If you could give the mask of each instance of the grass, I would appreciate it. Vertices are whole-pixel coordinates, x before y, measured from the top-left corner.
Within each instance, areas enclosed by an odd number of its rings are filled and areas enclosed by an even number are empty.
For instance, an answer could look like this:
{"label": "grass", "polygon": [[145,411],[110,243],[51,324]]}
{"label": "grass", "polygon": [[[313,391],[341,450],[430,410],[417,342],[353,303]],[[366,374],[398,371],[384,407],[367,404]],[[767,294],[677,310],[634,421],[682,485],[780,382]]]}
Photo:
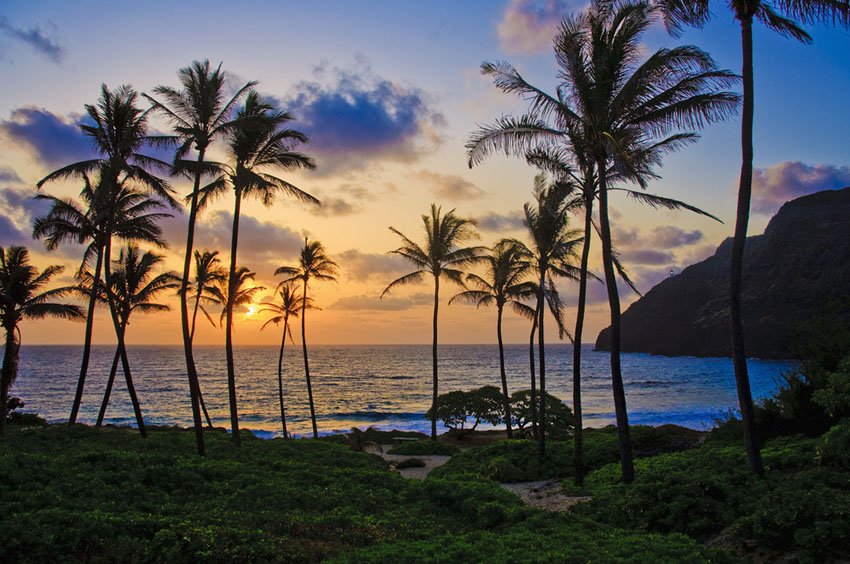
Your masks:
{"label": "grass", "polygon": [[225,432],[208,432],[208,456],[202,459],[193,454],[193,434],[184,430],[154,429],[146,441],[130,430],[55,427],[25,428],[11,425],[5,440],[0,441],[0,562],[78,561],[179,562],[187,561],[230,562],[318,561],[323,560],[382,562],[396,561],[519,560],[599,561],[636,560],[675,561],[709,561],[719,557],[682,535],[647,534],[624,530],[577,515],[544,513],[523,505],[517,497],[490,481],[432,477],[423,482],[404,479],[390,471],[384,460],[329,441],[258,440],[245,432],[241,449],[234,448]]}

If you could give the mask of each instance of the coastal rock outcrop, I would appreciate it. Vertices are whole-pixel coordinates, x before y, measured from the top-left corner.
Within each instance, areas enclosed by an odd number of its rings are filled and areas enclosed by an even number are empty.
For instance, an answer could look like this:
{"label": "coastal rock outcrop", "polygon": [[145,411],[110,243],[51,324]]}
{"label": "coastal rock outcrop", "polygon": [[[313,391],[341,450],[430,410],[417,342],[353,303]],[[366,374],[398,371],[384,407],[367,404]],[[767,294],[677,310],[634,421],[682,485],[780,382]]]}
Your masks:
{"label": "coastal rock outcrop", "polygon": [[[839,190],[818,192],[787,202],[770,221],[763,235],[749,237],[746,244],[742,302],[748,356],[768,358],[790,357],[794,324],[808,320],[813,313],[832,301],[847,301],[850,296],[850,188]],[[727,356],[731,354],[728,306],[728,280],[732,241],[730,237],[720,245],[713,256],[686,268],[679,274],[659,283],[626,310],[622,317],[622,350],[666,355]],[[598,336],[595,347],[599,350],[610,350],[610,328],[606,328]]]}

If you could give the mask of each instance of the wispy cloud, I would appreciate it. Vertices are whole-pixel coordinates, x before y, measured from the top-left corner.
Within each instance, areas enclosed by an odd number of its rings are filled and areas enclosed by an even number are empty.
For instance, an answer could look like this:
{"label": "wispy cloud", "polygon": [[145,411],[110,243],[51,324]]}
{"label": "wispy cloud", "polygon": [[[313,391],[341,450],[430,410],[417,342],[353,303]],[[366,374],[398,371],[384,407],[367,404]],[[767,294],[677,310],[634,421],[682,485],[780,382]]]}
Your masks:
{"label": "wispy cloud", "polygon": [[365,253],[355,249],[350,249],[339,254],[339,262],[349,279],[356,281],[379,280],[388,283],[395,277],[405,272],[407,267],[402,259],[395,255],[387,254]]}
{"label": "wispy cloud", "polygon": [[502,214],[491,212],[477,217],[476,220],[480,229],[484,231],[500,232],[511,231],[524,228],[524,215],[519,210]]}
{"label": "wispy cloud", "polygon": [[810,165],[797,161],[785,161],[769,167],[754,169],[752,190],[753,198],[752,209],[754,213],[772,215],[786,202],[792,199],[819,191],[839,189],[850,186],[850,167],[827,164]]}
{"label": "wispy cloud", "polygon": [[580,0],[511,0],[508,4],[497,29],[501,47],[506,52],[512,54],[536,54],[550,50],[554,36],[563,17],[574,11],[583,7],[587,3]]}
{"label": "wispy cloud", "polygon": [[363,295],[349,296],[340,298],[327,309],[333,309],[351,311],[401,311],[424,305],[429,305],[433,303],[433,295],[426,293],[418,293],[405,297],[387,296],[381,298],[377,295]]}
{"label": "wispy cloud", "polygon": [[9,119],[0,123],[0,133],[11,142],[22,145],[34,152],[39,161],[48,166],[60,166],[72,162],[91,158],[94,154],[90,141],[83,136],[78,124],[78,116],[64,117],[44,109],[33,107],[23,107],[13,110]]}
{"label": "wispy cloud", "polygon": [[0,32],[28,46],[41,55],[58,64],[62,63],[68,53],[51,34],[39,27],[24,28],[15,26],[4,16],[0,16]]}
{"label": "wispy cloud", "polygon": [[415,174],[416,180],[428,185],[436,197],[452,202],[463,200],[470,200],[478,198],[485,195],[485,191],[480,188],[470,181],[465,179],[458,175],[448,175],[422,170]]}
{"label": "wispy cloud", "polygon": [[10,168],[0,166],[0,182],[19,183],[23,181],[14,170]]}

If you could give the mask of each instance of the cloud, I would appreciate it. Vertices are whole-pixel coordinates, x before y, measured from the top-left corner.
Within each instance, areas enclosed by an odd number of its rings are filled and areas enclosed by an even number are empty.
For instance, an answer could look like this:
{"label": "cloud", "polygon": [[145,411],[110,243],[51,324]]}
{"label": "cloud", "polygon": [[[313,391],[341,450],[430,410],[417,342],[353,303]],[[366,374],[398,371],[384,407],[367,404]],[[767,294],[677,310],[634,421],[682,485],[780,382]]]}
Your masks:
{"label": "cloud", "polygon": [[5,246],[14,245],[23,245],[30,246],[34,244],[31,233],[33,219],[47,212],[49,205],[45,202],[33,199],[34,192],[7,187],[0,189],[0,244]]}
{"label": "cloud", "polygon": [[448,175],[422,170],[414,175],[417,180],[428,185],[437,197],[451,201],[476,199],[484,195],[486,192],[471,182],[457,175]]}
{"label": "cloud", "polygon": [[9,119],[0,123],[0,132],[12,142],[20,144],[34,152],[41,162],[47,165],[57,167],[78,161],[92,158],[95,154],[90,142],[82,133],[77,122],[79,118],[66,118],[46,110],[34,107],[23,107],[13,110]]}
{"label": "cloud", "polygon": [[765,168],[755,169],[753,174],[752,205],[753,213],[768,215],[775,213],[781,205],[792,199],[819,191],[839,189],[850,186],[850,167],[825,164],[808,165],[798,161],[787,161]]}
{"label": "cloud", "polygon": [[14,26],[6,17],[0,15],[0,31],[16,40],[21,42],[27,45],[41,55],[49,59],[56,64],[60,64],[64,59],[67,53],[64,47],[59,44],[56,39],[52,37],[40,27],[22,28]]}
{"label": "cloud", "polygon": [[318,173],[325,174],[344,169],[362,169],[375,158],[409,163],[441,143],[437,130],[446,124],[444,116],[434,108],[429,96],[422,90],[414,86],[404,85],[376,75],[364,58],[359,58],[354,69],[328,69],[326,64],[314,69],[314,80],[298,82],[293,88],[293,93],[281,104],[297,118],[295,126],[311,136],[307,151],[317,154]]}
{"label": "cloud", "polygon": [[386,296],[382,299],[377,295],[361,295],[342,297],[335,302],[327,309],[333,309],[349,311],[400,311],[409,309],[420,306],[433,304],[433,294],[421,292],[406,297]]}
{"label": "cloud", "polygon": [[21,183],[22,180],[13,169],[6,167],[0,166],[0,182]]}
{"label": "cloud", "polygon": [[673,254],[667,251],[660,251],[652,249],[630,249],[621,251],[621,258],[624,265],[633,264],[646,264],[651,265],[674,264],[677,262]]}
{"label": "cloud", "polygon": [[585,3],[577,0],[511,0],[507,6],[497,29],[501,47],[506,53],[527,55],[545,52],[551,48],[552,42],[562,18],[578,9],[583,7]]}
{"label": "cloud", "polygon": [[700,230],[686,231],[680,228],[673,226],[660,226],[653,229],[650,239],[650,244],[657,248],[669,249],[694,244],[702,240],[703,234]]}
{"label": "cloud", "polygon": [[513,211],[505,214],[501,214],[494,212],[490,212],[482,216],[476,218],[479,228],[484,231],[502,232],[524,228],[524,216],[522,212],[518,211]]}
{"label": "cloud", "polygon": [[355,214],[361,212],[363,207],[359,204],[340,197],[332,197],[320,196],[321,206],[310,206],[306,209],[313,215],[322,217],[345,216]]}
{"label": "cloud", "polygon": [[378,278],[387,283],[408,270],[404,260],[395,255],[387,254],[364,253],[355,249],[350,249],[340,254],[338,262],[345,271],[347,276],[350,280],[363,281]]}

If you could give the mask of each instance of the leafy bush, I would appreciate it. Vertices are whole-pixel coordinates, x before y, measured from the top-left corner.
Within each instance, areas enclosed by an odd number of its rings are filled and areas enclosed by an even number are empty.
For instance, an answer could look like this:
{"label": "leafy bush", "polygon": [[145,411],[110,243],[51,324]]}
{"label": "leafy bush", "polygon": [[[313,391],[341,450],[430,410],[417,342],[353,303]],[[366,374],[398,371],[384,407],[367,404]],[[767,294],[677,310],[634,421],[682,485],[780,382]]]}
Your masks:
{"label": "leafy bush", "polygon": [[850,415],[850,356],[843,359],[838,367],[835,371],[827,373],[823,387],[815,391],[813,397],[814,402],[821,406],[829,415],[836,418]]}
{"label": "leafy bush", "polygon": [[36,414],[32,413],[24,413],[17,410],[25,407],[25,403],[19,398],[14,396],[9,396],[7,402],[7,411],[6,422],[22,426],[46,426],[48,422]]}
{"label": "leafy bush", "polygon": [[426,463],[422,459],[416,458],[408,458],[398,462],[395,466],[397,469],[414,468],[421,468],[426,466]]}
{"label": "leafy bush", "polygon": [[465,430],[469,419],[474,420],[469,430],[474,430],[482,421],[494,425],[501,423],[504,416],[503,397],[500,391],[495,386],[486,386],[470,391],[455,391],[439,395],[435,406],[427,411],[426,415],[430,420],[436,410],[436,418],[442,421],[445,427],[457,431]]}
{"label": "leafy bush", "polygon": [[405,441],[401,443],[389,450],[389,454],[420,456],[427,455],[431,455],[452,456],[460,452],[460,449],[454,445],[448,444],[441,442],[428,439],[416,441]]}
{"label": "leafy bush", "polygon": [[822,464],[844,469],[850,471],[850,420],[845,420],[822,436],[817,448],[818,458]]}
{"label": "leafy bush", "polygon": [[[571,410],[563,401],[547,392],[545,398],[545,409],[547,437],[562,439],[572,436],[574,425],[574,418]],[[531,437],[532,430],[531,390],[522,390],[511,394],[511,408],[513,425],[518,431],[519,437]]]}

